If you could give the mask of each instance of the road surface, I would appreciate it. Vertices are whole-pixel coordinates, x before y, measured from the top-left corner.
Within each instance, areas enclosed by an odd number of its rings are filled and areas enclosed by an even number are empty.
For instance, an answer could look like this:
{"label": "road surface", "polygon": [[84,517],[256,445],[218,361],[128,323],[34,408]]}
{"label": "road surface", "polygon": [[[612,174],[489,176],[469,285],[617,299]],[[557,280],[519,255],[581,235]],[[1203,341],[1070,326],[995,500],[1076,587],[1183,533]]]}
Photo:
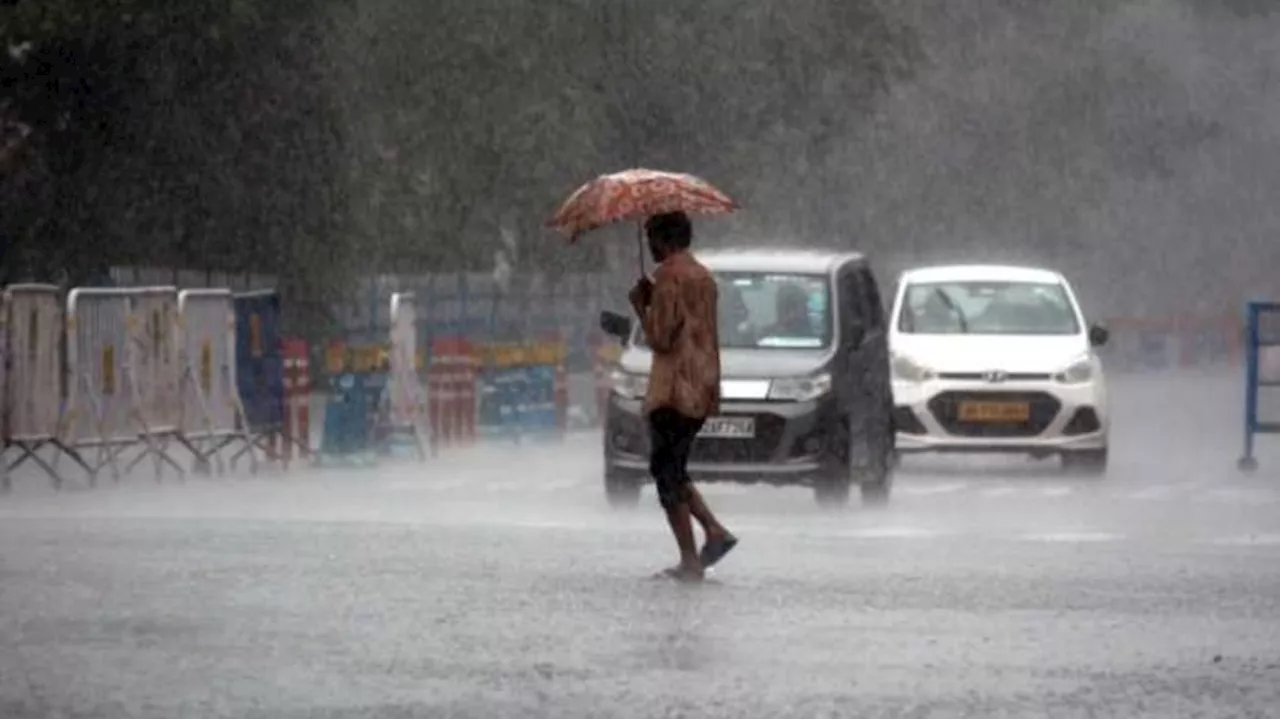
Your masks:
{"label": "road surface", "polygon": [[1222,379],[1116,381],[1115,467],[1105,481],[1064,478],[1051,462],[923,460],[908,463],[885,510],[821,511],[804,490],[711,486],[707,496],[743,541],[704,587],[687,587],[648,578],[675,554],[650,492],[636,511],[614,512],[602,503],[596,437],[580,434],[557,446],[455,450],[428,465],[156,484],[143,480],[56,495],[30,480],[0,505],[0,717],[150,718],[561,717],[1280,717],[1280,457],[1269,448],[1258,475],[1239,476],[1236,385]]}

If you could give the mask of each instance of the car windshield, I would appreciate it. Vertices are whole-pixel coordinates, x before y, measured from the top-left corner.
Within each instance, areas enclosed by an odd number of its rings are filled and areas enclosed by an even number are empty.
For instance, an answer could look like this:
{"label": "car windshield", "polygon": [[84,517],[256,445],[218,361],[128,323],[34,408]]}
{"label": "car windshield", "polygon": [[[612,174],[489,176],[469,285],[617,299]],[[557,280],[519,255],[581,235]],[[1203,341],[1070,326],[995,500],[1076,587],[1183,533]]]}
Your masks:
{"label": "car windshield", "polygon": [[[831,322],[829,280],[826,275],[756,272],[716,272],[715,276],[719,290],[718,315],[720,345],[721,349],[822,349],[829,345],[831,337]],[[637,347],[647,346],[642,331],[638,325],[632,339]]]}
{"label": "car windshield", "polygon": [[902,333],[921,334],[1040,335],[1072,335],[1081,331],[1077,315],[1066,289],[1061,283],[1035,282],[952,281],[944,282],[912,283],[906,289],[898,320],[898,328]]}

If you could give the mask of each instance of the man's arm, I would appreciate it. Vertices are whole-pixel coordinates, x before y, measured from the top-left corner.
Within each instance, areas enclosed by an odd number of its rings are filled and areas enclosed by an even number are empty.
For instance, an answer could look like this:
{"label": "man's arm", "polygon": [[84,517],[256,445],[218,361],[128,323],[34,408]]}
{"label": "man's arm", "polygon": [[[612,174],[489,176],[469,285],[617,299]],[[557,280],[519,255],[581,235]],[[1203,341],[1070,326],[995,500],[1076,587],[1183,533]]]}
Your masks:
{"label": "man's arm", "polygon": [[679,288],[677,283],[667,278],[662,278],[654,283],[651,301],[646,311],[641,314],[642,325],[648,344],[655,352],[664,353],[672,351],[681,322],[679,315]]}

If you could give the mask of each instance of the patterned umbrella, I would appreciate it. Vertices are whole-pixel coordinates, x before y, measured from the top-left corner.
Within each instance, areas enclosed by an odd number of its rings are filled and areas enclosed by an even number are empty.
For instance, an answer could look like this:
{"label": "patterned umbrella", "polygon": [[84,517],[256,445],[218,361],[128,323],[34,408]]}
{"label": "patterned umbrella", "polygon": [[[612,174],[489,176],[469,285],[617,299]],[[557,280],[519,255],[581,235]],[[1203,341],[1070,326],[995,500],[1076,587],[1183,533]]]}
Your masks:
{"label": "patterned umbrella", "polygon": [[693,175],[644,169],[633,169],[601,176],[585,184],[564,201],[554,216],[546,224],[566,235],[571,244],[586,232],[610,223],[642,220],[647,217],[668,212],[681,211],[692,214],[722,214],[734,211],[739,207],[731,198],[704,180]]}

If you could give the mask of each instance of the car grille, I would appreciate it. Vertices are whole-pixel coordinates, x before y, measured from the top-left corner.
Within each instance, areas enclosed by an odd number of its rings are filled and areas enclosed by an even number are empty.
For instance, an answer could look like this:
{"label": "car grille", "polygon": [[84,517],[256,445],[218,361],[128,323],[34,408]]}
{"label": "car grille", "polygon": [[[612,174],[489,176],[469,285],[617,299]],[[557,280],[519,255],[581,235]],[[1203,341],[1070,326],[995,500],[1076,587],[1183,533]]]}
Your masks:
{"label": "car grille", "polygon": [[[949,391],[941,393],[930,400],[928,406],[930,411],[945,430],[950,434],[967,437],[1029,437],[1041,434],[1053,421],[1060,411],[1061,403],[1051,395],[1043,392],[1009,392]],[[960,402],[1025,402],[1029,404],[1029,418],[1027,422],[1013,421],[985,422],[962,421],[958,418]]]}
{"label": "car grille", "polygon": [[746,463],[767,462],[772,459],[781,441],[785,427],[785,421],[782,417],[772,414],[754,414],[755,422],[755,436],[751,439],[719,438],[697,438],[693,443],[690,456],[690,462]]}
{"label": "car grille", "polygon": [[[944,372],[939,374],[939,379],[950,380],[985,382],[991,382],[986,372]],[[1015,373],[1002,374],[999,381],[1046,381],[1052,378],[1048,373]]]}

